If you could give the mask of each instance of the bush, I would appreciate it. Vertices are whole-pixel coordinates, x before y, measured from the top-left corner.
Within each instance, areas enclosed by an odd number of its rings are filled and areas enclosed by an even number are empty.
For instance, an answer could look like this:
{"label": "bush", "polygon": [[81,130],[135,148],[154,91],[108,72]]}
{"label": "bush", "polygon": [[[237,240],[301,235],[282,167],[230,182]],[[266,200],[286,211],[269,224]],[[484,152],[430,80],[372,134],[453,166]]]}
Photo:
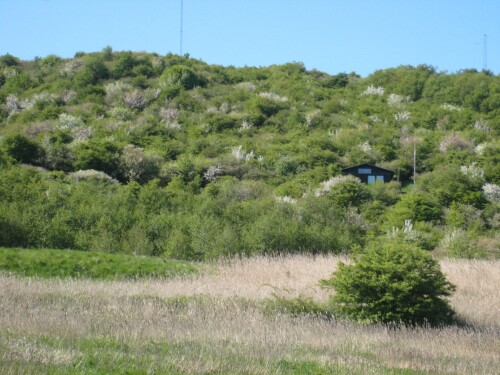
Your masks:
{"label": "bush", "polygon": [[197,86],[202,86],[203,82],[196,74],[193,70],[185,66],[179,65],[175,65],[166,70],[162,75],[160,80],[161,84],[165,87],[181,87],[185,89],[192,89]]}
{"label": "bush", "polygon": [[37,143],[22,135],[17,134],[10,136],[6,137],[3,142],[3,145],[8,156],[19,162],[26,163],[38,163],[43,154],[43,150],[41,148]]}
{"label": "bush", "polygon": [[446,280],[437,263],[429,254],[414,245],[390,241],[381,245],[374,245],[356,259],[354,264],[348,264],[340,263],[338,269],[330,279],[321,281],[323,287],[336,289],[336,294],[331,299],[334,311],[343,316],[362,322],[379,322],[388,323],[392,322],[410,324],[427,324],[436,325],[451,322],[454,314],[448,303],[443,297],[448,297],[456,288]]}

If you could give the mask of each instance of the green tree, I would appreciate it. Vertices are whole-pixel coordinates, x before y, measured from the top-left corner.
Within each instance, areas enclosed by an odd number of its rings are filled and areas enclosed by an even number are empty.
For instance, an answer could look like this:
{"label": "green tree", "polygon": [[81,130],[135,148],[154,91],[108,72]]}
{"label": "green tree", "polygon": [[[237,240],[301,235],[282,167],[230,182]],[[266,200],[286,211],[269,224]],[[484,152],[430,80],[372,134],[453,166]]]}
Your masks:
{"label": "green tree", "polygon": [[339,315],[362,322],[374,322],[416,324],[427,324],[436,325],[452,322],[454,314],[445,297],[449,297],[456,287],[447,281],[440,269],[439,265],[430,254],[411,244],[392,242],[387,242],[381,245],[375,244],[367,249],[364,253],[355,258],[355,264],[348,264],[340,263],[337,271],[333,273],[332,278],[320,281],[324,288],[335,288],[336,294],[331,299],[334,311]]}
{"label": "green tree", "polygon": [[104,172],[109,175],[116,178],[120,177],[119,167],[120,165],[120,158],[118,146],[109,142],[90,142],[81,144],[75,151],[75,160],[74,164],[77,169],[86,170],[92,169]]}
{"label": "green tree", "polygon": [[95,85],[99,82],[105,79],[109,78],[110,74],[108,69],[102,57],[98,56],[91,56],[86,58],[83,69],[75,76],[75,81],[79,87],[83,87],[89,85]]}
{"label": "green tree", "polygon": [[166,70],[162,75],[160,79],[161,84],[166,87],[181,87],[188,90],[198,86],[202,86],[202,81],[196,74],[193,70],[185,66],[181,65],[175,65]]}
{"label": "green tree", "polygon": [[42,157],[43,153],[42,149],[37,143],[22,135],[17,134],[10,136],[6,137],[3,142],[3,146],[8,155],[18,162],[27,163],[31,163],[35,164],[39,162]]}

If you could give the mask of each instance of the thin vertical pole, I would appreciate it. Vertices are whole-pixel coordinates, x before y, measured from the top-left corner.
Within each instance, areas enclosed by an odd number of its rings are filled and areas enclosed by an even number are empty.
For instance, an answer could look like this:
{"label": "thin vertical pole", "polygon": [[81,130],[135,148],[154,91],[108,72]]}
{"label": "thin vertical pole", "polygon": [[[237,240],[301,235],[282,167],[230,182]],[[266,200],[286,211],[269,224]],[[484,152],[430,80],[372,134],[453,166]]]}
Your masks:
{"label": "thin vertical pole", "polygon": [[414,135],[414,140],[413,165],[413,182],[415,188],[416,186],[416,135]]}
{"label": "thin vertical pole", "polygon": [[181,0],[181,9],[180,26],[180,56],[184,55],[183,54],[183,0]]}
{"label": "thin vertical pole", "polygon": [[487,34],[484,34],[483,37],[483,70],[487,70]]}

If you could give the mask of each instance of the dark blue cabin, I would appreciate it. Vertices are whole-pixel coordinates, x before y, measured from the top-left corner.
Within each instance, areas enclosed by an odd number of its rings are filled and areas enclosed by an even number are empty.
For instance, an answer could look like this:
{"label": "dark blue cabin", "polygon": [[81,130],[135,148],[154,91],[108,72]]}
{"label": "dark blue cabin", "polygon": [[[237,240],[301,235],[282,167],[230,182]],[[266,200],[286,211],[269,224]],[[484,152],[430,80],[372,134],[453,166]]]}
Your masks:
{"label": "dark blue cabin", "polygon": [[363,182],[369,184],[379,181],[386,182],[390,182],[394,176],[394,172],[389,170],[365,163],[344,169],[343,168],[342,173],[346,175],[352,175],[357,177]]}

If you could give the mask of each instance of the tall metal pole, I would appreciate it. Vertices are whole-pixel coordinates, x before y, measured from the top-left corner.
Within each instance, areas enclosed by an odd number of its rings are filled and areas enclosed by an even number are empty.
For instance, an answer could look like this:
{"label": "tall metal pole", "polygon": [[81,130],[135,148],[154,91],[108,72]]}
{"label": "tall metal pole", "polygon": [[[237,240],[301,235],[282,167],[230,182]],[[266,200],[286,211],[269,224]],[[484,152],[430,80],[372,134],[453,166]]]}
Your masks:
{"label": "tall metal pole", "polygon": [[181,9],[180,26],[180,56],[184,55],[183,54],[183,0],[181,0]]}
{"label": "tall metal pole", "polygon": [[487,34],[484,34],[483,37],[483,70],[487,70]]}
{"label": "tall metal pole", "polygon": [[414,140],[413,165],[413,182],[415,188],[416,186],[416,136],[414,133]]}

